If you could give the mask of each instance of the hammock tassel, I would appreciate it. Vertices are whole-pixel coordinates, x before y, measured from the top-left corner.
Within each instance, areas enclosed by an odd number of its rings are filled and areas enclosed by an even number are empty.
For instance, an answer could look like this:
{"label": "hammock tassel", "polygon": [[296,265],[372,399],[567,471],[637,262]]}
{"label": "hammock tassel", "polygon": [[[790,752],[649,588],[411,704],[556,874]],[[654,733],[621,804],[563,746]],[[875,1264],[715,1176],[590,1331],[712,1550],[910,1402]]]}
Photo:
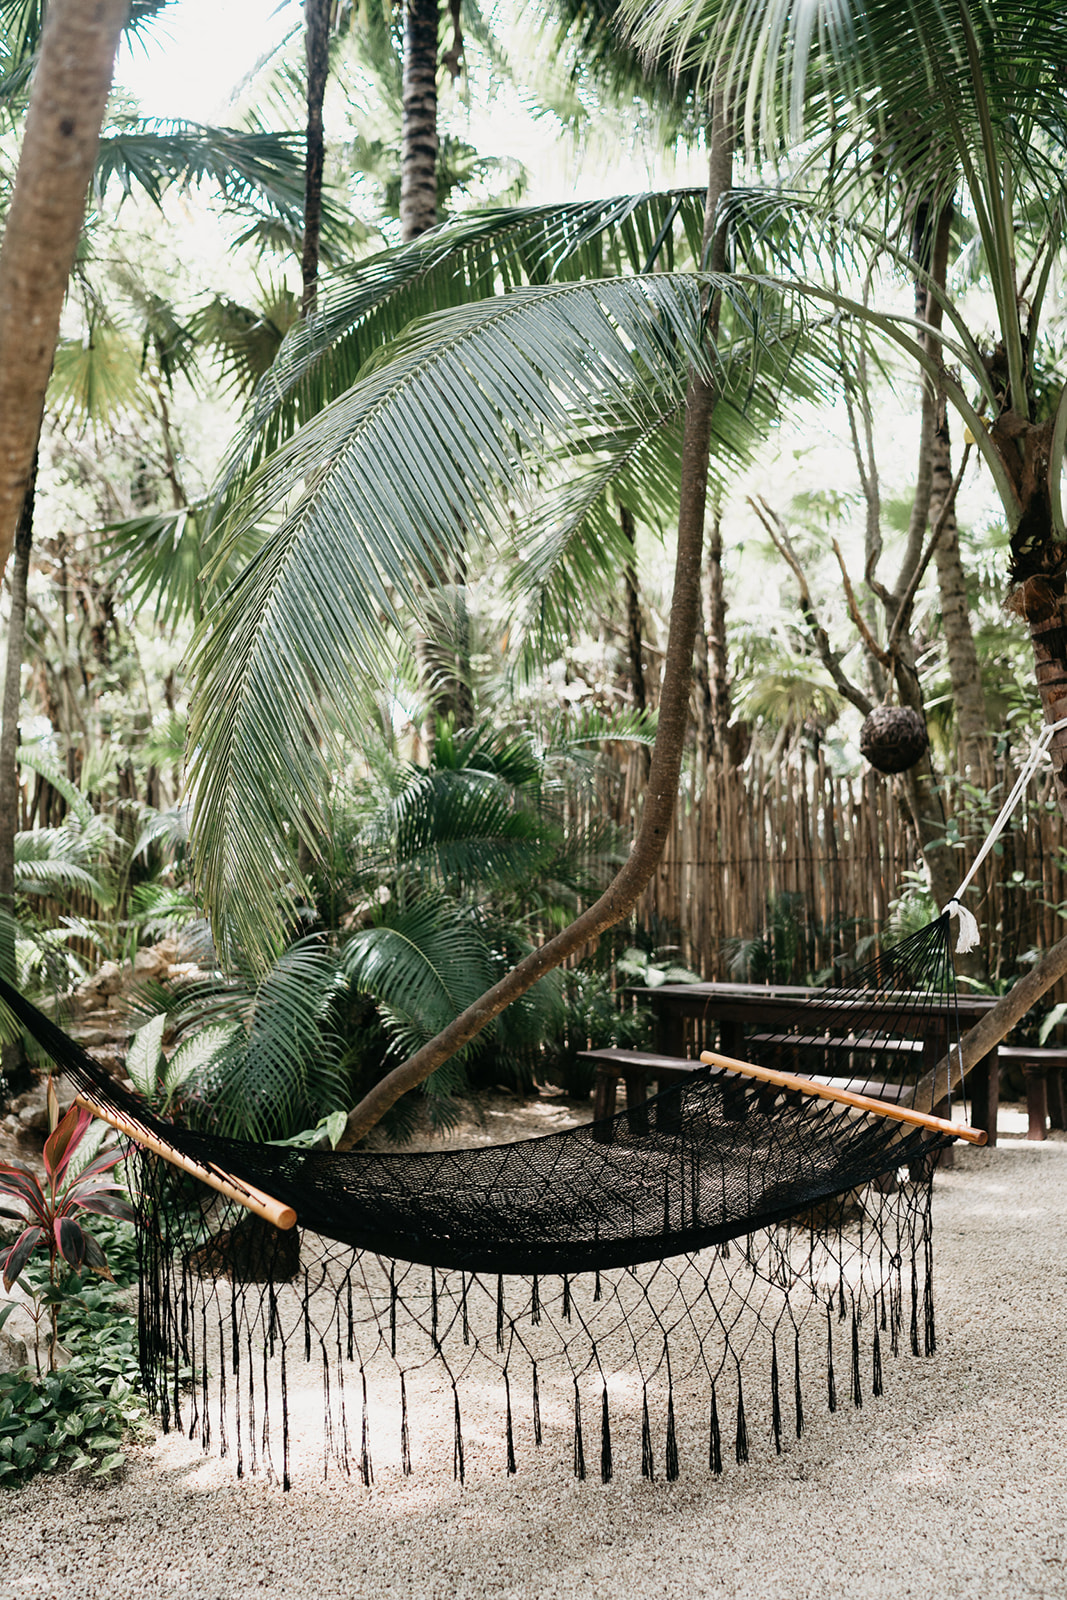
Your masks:
{"label": "hammock tassel", "polygon": [[933,1281],[933,1246],[929,1230],[924,1235],[924,1291],[923,1295],[924,1315],[924,1349],[926,1357],[932,1356],[936,1351],[936,1334],[934,1314]]}
{"label": "hammock tassel", "polygon": [[532,1367],[532,1411],[535,1445],[539,1447],[542,1445],[542,1432],[538,1374],[536,1361]]}
{"label": "hammock tassel", "polygon": [[532,1326],[539,1326],[541,1322],[541,1314],[539,1280],[538,1274],[534,1274],[532,1278],[530,1320]]}
{"label": "hammock tassel", "polygon": [[881,1353],[879,1333],[877,1329],[874,1336],[873,1351],[872,1393],[876,1397],[880,1397],[883,1391],[883,1382]]}
{"label": "hammock tassel", "polygon": [[390,1307],[389,1314],[390,1354],[394,1359],[396,1355],[397,1307],[397,1289],[395,1271],[395,1263],[390,1262]]}
{"label": "hammock tassel", "polygon": [[643,1388],[642,1433],[642,1476],[651,1480],[654,1478],[654,1468],[651,1433],[647,1394],[647,1384]]}
{"label": "hammock tassel", "polygon": [[771,1391],[772,1407],[772,1429],[776,1454],[780,1455],[782,1451],[781,1435],[782,1431],[779,1385],[779,1371],[776,1340],[776,1336],[772,1333]]}
{"label": "hammock tassel", "polygon": [[613,1475],[613,1466],[610,1424],[607,1389],[605,1384],[602,1391],[601,1426],[601,1479],[603,1483],[611,1482]]}
{"label": "hammock tassel", "polygon": [[958,929],[955,953],[964,954],[978,947],[980,940],[979,926],[973,913],[957,899],[953,898],[946,904],[943,914],[958,918]]}
{"label": "hammock tassel", "polygon": [[721,1432],[717,1404],[716,1387],[713,1382],[712,1388],[710,1412],[709,1457],[709,1469],[714,1476],[721,1476],[723,1468],[721,1448]]}
{"label": "hammock tassel", "polygon": [[586,1476],[586,1471],[581,1413],[581,1404],[577,1378],[574,1378],[574,1439],[573,1466],[574,1476],[580,1480],[584,1480]]}
{"label": "hammock tassel", "polygon": [[862,1408],[863,1402],[860,1367],[859,1326],[857,1315],[853,1311],[852,1322],[852,1398],[854,1407],[858,1409]]}
{"label": "hammock tassel", "polygon": [[666,1477],[668,1481],[676,1481],[680,1473],[673,1392],[671,1387],[668,1393],[667,1425],[665,1459],[665,1465]]}
{"label": "hammock tassel", "polygon": [[454,1437],[453,1470],[454,1479],[462,1485],[465,1481],[464,1449],[461,1424],[461,1415],[458,1394],[455,1384],[453,1384],[454,1408]]}
{"label": "hammock tassel", "polygon": [[408,1410],[405,1373],[401,1373],[401,1449],[402,1471],[404,1476],[409,1476],[412,1472]]}
{"label": "hammock tassel", "polygon": [[496,1345],[497,1351],[502,1353],[504,1349],[504,1323],[505,1317],[504,1294],[504,1283],[502,1275],[497,1275],[496,1315]]}
{"label": "hammock tassel", "polygon": [[802,1436],[804,1425],[804,1417],[801,1387],[800,1346],[799,1337],[799,1331],[795,1331],[794,1365],[794,1395],[795,1417],[795,1432],[798,1439]]}
{"label": "hammock tassel", "polygon": [[514,1444],[513,1422],[511,1401],[510,1384],[508,1374],[504,1373],[504,1378],[506,1401],[506,1469],[508,1475],[513,1475],[517,1472]]}
{"label": "hammock tassel", "polygon": [[361,1368],[362,1394],[362,1410],[360,1472],[364,1487],[373,1486],[374,1478],[369,1439],[369,1414],[367,1384],[365,1371]]}
{"label": "hammock tassel", "polygon": [[832,1413],[836,1412],[837,1404],[836,1385],[833,1364],[832,1300],[827,1306],[827,1337],[828,1341],[827,1358],[828,1409]]}
{"label": "hammock tassel", "polygon": [[288,1492],[291,1486],[289,1467],[289,1423],[285,1348],[283,1343],[281,1353],[280,1388],[282,1412],[282,1450],[283,1466],[282,1481],[283,1491]]}
{"label": "hammock tassel", "polygon": [[743,1391],[740,1365],[738,1361],[737,1366],[738,1383],[737,1400],[737,1420],[735,1446],[735,1456],[738,1466],[747,1463],[749,1459],[749,1448],[743,1396]]}

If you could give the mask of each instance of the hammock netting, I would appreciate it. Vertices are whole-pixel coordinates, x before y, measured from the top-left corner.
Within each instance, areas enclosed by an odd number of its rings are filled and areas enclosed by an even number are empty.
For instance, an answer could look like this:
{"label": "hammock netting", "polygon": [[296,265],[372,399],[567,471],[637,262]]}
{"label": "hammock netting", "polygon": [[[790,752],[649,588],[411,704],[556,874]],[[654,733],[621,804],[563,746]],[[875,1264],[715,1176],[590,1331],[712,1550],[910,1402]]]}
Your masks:
{"label": "hammock netting", "polygon": [[[289,1485],[297,1390],[322,1395],[322,1464],[372,1480],[376,1458],[407,1473],[418,1456],[417,1421],[434,1440],[446,1430],[456,1477],[465,1478],[472,1447],[514,1472],[525,1449],[562,1436],[576,1475],[610,1477],[621,1459],[672,1479],[686,1460],[718,1473],[727,1454],[746,1461],[754,1428],[778,1450],[804,1427],[804,1406],[881,1394],[886,1356],[934,1351],[930,1179],[945,1137],[711,1067],[616,1117],[512,1145],[415,1153],[308,1151],[225,1139],[158,1118],[43,1014],[1,983],[0,996],[86,1099],[116,1112],[170,1147],[294,1207],[299,1228],[283,1234],[147,1152],[136,1155],[141,1277],[139,1316],[142,1375],[161,1422],[235,1455],[238,1470],[268,1470]],[[803,1007],[746,1041],[746,1060],[901,1099],[958,1038],[946,916],[822,996],[833,1025],[814,1028]]]}

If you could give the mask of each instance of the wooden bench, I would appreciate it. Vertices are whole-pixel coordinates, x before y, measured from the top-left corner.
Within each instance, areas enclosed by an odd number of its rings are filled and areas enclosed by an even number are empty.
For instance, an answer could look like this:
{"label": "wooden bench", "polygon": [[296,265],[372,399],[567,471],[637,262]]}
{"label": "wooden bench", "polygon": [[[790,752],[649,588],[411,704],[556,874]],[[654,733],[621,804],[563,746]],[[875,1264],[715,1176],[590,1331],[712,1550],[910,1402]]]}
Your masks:
{"label": "wooden bench", "polygon": [[[654,1078],[660,1091],[705,1069],[702,1062],[614,1047],[579,1052],[579,1056],[596,1064],[594,1103],[594,1121],[602,1120],[615,1114],[619,1079],[626,1083],[627,1109],[643,1104],[648,1100],[649,1084]],[[830,1086],[894,1102],[903,1099],[909,1091],[907,1087],[876,1080],[859,1082],[855,1079],[808,1073],[808,1077]]]}
{"label": "wooden bench", "polygon": [[1062,1074],[1067,1065],[1067,1047],[1019,1045],[1002,1045],[998,1048],[999,1064],[1012,1063],[1022,1066],[1026,1086],[1028,1121],[1027,1139],[1046,1140],[1049,1126],[1059,1130],[1067,1128]]}
{"label": "wooden bench", "polygon": [[683,1059],[655,1053],[615,1048],[605,1048],[579,1052],[580,1058],[593,1061],[596,1065],[594,1104],[594,1120],[601,1120],[615,1115],[618,1083],[621,1078],[626,1086],[627,1110],[644,1103],[648,1098],[650,1082],[655,1079],[660,1090],[705,1069],[699,1061]]}

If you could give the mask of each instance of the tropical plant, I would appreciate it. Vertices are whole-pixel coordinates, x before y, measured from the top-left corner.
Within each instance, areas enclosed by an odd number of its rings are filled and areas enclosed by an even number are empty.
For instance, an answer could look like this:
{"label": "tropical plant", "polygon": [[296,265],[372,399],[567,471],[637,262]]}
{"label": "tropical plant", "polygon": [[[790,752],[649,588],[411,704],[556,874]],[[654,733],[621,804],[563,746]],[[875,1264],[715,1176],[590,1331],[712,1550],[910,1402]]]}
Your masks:
{"label": "tropical plant", "polygon": [[114,1273],[113,1281],[68,1267],[54,1287],[42,1262],[32,1257],[22,1276],[32,1307],[56,1302],[58,1338],[70,1361],[60,1371],[32,1374],[26,1370],[0,1376],[0,1481],[17,1482],[37,1472],[80,1471],[105,1479],[125,1465],[127,1438],[146,1436],[147,1405],[140,1396],[136,1319],[129,1306],[129,1291],[139,1278],[134,1229],[126,1223],[100,1218],[94,1230]]}
{"label": "tropical plant", "polygon": [[13,1243],[0,1254],[0,1268],[4,1290],[10,1290],[39,1246],[48,1252],[49,1269],[51,1338],[49,1342],[49,1369],[55,1371],[58,1342],[58,1319],[61,1297],[59,1271],[61,1262],[77,1271],[84,1267],[105,1277],[112,1277],[103,1250],[81,1221],[82,1214],[97,1215],[132,1222],[135,1215],[121,1185],[106,1177],[126,1157],[123,1149],[104,1151],[79,1164],[79,1152],[94,1120],[88,1110],[74,1105],[61,1117],[54,1082],[49,1078],[47,1097],[49,1132],[43,1152],[44,1182],[40,1181],[31,1167],[12,1158],[0,1160],[0,1201],[6,1214],[21,1217],[25,1225]]}

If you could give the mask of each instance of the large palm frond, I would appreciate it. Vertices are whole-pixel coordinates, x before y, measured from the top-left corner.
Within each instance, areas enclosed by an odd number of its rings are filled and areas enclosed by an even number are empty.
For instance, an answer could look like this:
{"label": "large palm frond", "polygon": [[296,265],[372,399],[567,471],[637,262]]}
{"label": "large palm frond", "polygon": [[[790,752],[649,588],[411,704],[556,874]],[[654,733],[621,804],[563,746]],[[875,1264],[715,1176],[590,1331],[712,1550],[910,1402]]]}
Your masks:
{"label": "large palm frond", "polygon": [[255,525],[272,520],[271,532],[202,629],[193,657],[197,690],[191,722],[194,839],[203,889],[218,926],[261,948],[279,885],[290,877],[294,830],[312,839],[321,818],[321,768],[342,727],[353,738],[379,684],[390,682],[397,639],[469,539],[496,539],[515,501],[528,504],[536,476],[559,448],[573,449],[572,430],[603,405],[614,418],[656,413],[670,388],[680,397],[693,367],[715,381],[722,368],[705,331],[703,294],[717,289],[730,301],[735,326],[749,328],[754,362],[761,350],[795,344],[799,324],[780,293],[699,274],[660,274],[514,291],[511,295],[428,318],[398,342],[380,365],[309,423],[256,472],[229,520],[229,537],[242,537]]}
{"label": "large palm frond", "polygon": [[326,279],[320,286],[314,315],[291,330],[273,367],[257,390],[247,421],[233,443],[220,479],[224,488],[251,469],[312,416],[351,387],[369,359],[398,336],[414,319],[526,285],[600,279],[606,270],[638,272],[659,264],[674,267],[677,254],[693,263],[700,261],[704,192],[694,189],[616,197],[598,201],[493,210],[453,221],[402,247],[384,251]]}

